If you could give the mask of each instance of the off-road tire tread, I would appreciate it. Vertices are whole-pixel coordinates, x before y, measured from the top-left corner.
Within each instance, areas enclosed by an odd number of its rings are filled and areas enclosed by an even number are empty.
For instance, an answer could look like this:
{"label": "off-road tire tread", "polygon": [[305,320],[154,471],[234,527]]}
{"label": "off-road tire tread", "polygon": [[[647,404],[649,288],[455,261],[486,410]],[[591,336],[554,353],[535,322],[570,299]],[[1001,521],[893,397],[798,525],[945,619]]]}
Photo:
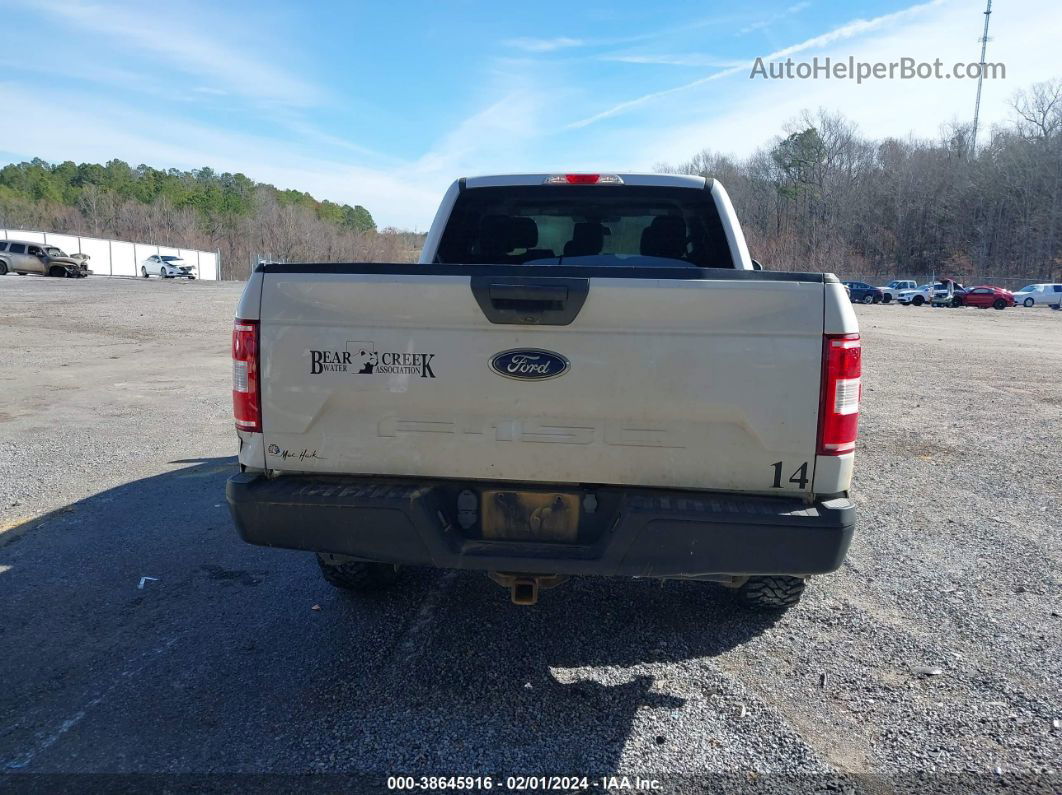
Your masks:
{"label": "off-road tire tread", "polygon": [[775,611],[784,610],[797,604],[800,600],[806,584],[803,578],[780,576],[753,576],[738,591],[740,599],[747,607],[760,611]]}
{"label": "off-road tire tread", "polygon": [[324,579],[333,586],[342,589],[354,591],[369,591],[384,588],[392,584],[398,575],[394,565],[387,564],[349,560],[338,563],[328,562],[319,553],[316,557]]}

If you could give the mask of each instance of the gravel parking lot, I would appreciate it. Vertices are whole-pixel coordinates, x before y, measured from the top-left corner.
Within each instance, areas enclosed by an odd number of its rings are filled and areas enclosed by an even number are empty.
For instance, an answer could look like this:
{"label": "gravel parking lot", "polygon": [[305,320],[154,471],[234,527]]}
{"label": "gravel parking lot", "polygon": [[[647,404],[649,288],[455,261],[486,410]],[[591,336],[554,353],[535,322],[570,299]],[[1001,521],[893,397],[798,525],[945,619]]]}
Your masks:
{"label": "gravel parking lot", "polygon": [[16,772],[304,773],[325,771],[428,774],[621,772],[658,778],[667,790],[695,790],[726,772],[739,784],[784,790],[801,783],[826,788],[837,774],[870,791],[986,788],[1027,775],[1023,785],[1054,792],[1061,786],[1062,720],[1062,312],[857,306],[864,342],[864,411],[854,494],[861,511],[857,538],[841,571],[813,580],[802,605],[779,618],[749,617],[711,585],[584,579],[545,593],[535,608],[519,608],[481,574],[407,571],[395,591],[355,599],[325,585],[310,554],[254,548],[238,541],[224,504],[224,480],[235,468],[230,402],[229,332],[240,285],[89,278],[80,281],[0,277],[0,715],[0,769]]}

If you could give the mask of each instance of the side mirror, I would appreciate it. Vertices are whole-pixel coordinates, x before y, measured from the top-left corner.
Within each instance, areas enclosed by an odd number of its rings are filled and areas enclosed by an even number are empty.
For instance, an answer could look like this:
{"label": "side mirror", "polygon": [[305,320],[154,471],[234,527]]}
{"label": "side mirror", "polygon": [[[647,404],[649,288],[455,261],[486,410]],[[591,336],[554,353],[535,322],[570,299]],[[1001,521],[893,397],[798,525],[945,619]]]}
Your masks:
{"label": "side mirror", "polygon": [[762,264],[756,259],[751,259],[753,269],[759,271],[764,269]]}

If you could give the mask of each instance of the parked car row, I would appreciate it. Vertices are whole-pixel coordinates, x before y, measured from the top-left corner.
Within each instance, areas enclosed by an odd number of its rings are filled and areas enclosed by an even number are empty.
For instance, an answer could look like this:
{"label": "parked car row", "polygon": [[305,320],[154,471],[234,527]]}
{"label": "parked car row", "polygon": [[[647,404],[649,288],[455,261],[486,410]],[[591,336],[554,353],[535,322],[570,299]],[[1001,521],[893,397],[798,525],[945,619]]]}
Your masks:
{"label": "parked car row", "polygon": [[[33,274],[55,277],[85,277],[93,273],[86,265],[90,255],[78,254],[68,255],[55,246],[22,240],[0,240],[0,276],[10,273],[21,275]],[[140,267],[140,275],[144,278],[154,275],[163,278],[185,278],[195,280],[197,267],[178,256],[166,255],[153,255],[144,260]]]}
{"label": "parked car row", "polygon": [[919,285],[910,280],[894,280],[882,287],[876,287],[865,282],[855,281],[843,281],[851,301],[868,304],[895,302],[904,306],[920,306],[927,304],[934,306],[957,307],[964,306],[1001,309],[1015,306],[1032,307],[1038,304],[1045,304],[1056,310],[1062,308],[1062,284],[1043,283],[1029,285],[1016,292],[992,285],[983,285],[967,288],[955,282],[949,286],[946,282],[936,282]]}

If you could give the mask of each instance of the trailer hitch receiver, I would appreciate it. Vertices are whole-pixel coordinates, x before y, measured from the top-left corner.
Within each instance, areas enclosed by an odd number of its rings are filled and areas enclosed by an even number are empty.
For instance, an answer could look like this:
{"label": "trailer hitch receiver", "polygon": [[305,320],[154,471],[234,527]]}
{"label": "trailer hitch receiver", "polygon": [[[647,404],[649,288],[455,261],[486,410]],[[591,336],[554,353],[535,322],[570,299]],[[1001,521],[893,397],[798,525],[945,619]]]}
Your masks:
{"label": "trailer hitch receiver", "polygon": [[552,588],[567,580],[568,576],[527,574],[503,572],[488,572],[488,576],[499,585],[509,590],[511,599],[514,604],[528,606],[537,604],[540,589]]}

